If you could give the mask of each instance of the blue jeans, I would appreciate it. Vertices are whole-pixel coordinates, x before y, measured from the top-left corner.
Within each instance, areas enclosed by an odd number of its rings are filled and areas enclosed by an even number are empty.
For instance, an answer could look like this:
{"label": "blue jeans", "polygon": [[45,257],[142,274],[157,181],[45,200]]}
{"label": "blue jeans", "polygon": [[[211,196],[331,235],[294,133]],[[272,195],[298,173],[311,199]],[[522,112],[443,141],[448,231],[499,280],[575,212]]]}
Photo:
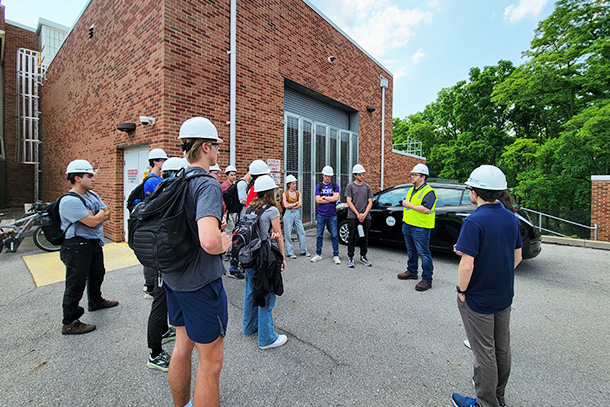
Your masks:
{"label": "blue jeans", "polygon": [[431,229],[409,225],[404,223],[402,229],[408,254],[407,270],[410,274],[417,275],[418,273],[418,255],[422,260],[422,280],[428,283],[432,283],[433,267],[433,262],[429,247]]}
{"label": "blue jeans", "polygon": [[252,282],[253,275],[255,270],[251,268],[245,268],[245,275],[246,273],[243,313],[243,331],[244,335],[250,335],[258,332],[258,346],[265,346],[269,345],[276,341],[279,335],[275,331],[273,327],[273,322],[272,311],[276,302],[276,295],[272,293],[267,294],[265,298],[265,307],[253,307]]}
{"label": "blue jeans", "polygon": [[304,228],[301,219],[301,214],[300,209],[295,210],[287,209],[283,217],[285,249],[285,255],[290,256],[294,254],[291,239],[292,229],[294,228],[295,231],[299,240],[300,250],[300,254],[305,254],[307,250],[306,238]]}
{"label": "blue jeans", "polygon": [[323,239],[324,231],[327,223],[331,233],[331,238],[333,250],[333,256],[339,256],[338,239],[337,220],[337,216],[325,216],[317,214],[317,234],[316,255],[322,255]]}

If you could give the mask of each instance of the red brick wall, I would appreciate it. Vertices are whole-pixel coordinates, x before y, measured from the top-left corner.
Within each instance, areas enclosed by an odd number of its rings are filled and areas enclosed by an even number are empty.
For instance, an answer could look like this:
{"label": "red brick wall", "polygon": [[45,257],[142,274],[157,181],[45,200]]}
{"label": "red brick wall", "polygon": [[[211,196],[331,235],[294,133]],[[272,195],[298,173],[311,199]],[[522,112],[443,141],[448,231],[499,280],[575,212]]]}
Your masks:
{"label": "red brick wall", "polygon": [[33,32],[4,22],[4,6],[0,11],[1,19],[0,29],[5,31],[6,48],[4,58],[4,134],[5,156],[4,160],[0,159],[0,207],[22,206],[25,202],[34,202],[34,165],[18,164],[16,160],[17,148],[17,122],[16,67],[17,49],[22,48],[37,50],[37,35]]}
{"label": "red brick wall", "polygon": [[[603,241],[610,241],[610,176],[592,176],[592,187],[591,210],[591,225],[592,227],[596,222],[598,226],[598,240]],[[591,233],[591,239],[594,239],[594,230]]]}

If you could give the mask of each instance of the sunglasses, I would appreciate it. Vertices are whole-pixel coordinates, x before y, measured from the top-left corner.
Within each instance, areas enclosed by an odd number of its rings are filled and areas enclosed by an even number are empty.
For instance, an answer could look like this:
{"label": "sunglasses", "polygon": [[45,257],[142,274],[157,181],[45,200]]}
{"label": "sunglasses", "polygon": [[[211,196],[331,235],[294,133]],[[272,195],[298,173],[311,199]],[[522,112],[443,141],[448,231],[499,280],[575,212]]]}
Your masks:
{"label": "sunglasses", "polygon": [[220,144],[218,143],[207,143],[212,146],[218,151],[220,150]]}

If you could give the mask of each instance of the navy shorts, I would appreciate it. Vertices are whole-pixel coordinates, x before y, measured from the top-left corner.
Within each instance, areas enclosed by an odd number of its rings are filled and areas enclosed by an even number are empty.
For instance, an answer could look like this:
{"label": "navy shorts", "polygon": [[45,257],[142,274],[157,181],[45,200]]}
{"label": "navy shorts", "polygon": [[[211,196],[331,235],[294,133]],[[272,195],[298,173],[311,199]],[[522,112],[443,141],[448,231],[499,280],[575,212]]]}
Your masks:
{"label": "navy shorts", "polygon": [[224,337],[228,320],[227,298],[221,278],[218,279],[193,292],[174,291],[166,284],[166,290],[168,314],[170,324],[174,326],[185,326],[188,337],[196,343],[207,344],[213,342],[220,336]]}

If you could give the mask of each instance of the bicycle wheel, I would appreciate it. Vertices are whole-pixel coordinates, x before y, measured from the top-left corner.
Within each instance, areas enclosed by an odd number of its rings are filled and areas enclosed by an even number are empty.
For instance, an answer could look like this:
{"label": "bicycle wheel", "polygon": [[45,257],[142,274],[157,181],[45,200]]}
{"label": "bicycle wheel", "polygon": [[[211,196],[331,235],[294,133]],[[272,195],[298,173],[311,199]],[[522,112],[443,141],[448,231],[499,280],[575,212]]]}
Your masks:
{"label": "bicycle wheel", "polygon": [[33,235],[33,239],[36,246],[42,250],[51,252],[55,251],[59,251],[61,247],[60,245],[54,245],[47,240],[42,229],[42,227],[38,227]]}

